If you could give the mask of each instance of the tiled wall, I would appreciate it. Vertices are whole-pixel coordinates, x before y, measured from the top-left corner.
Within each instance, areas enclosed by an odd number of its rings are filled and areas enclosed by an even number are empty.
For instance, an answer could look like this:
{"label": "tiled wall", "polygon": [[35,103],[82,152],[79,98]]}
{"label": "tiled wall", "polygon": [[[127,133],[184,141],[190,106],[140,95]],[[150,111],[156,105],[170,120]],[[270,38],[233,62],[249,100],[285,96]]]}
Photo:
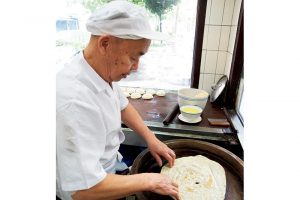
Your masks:
{"label": "tiled wall", "polygon": [[205,23],[204,36],[202,51],[201,67],[199,81],[199,88],[205,90],[210,93],[212,91],[211,86],[215,84],[223,74],[229,76],[236,33],[240,8],[241,4],[241,0],[207,0],[207,7]]}

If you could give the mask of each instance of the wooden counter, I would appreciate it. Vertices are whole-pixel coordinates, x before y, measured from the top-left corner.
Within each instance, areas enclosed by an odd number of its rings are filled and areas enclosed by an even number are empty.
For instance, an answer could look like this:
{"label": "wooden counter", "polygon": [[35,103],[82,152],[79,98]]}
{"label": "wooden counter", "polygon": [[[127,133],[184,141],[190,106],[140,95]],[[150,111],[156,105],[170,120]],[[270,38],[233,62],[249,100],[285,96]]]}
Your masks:
{"label": "wooden counter", "polygon": [[[159,97],[155,95],[152,100],[134,99],[129,98],[129,102],[135,107],[143,119],[145,121],[160,122],[162,123],[165,118],[172,110],[177,103],[177,93],[167,93],[165,97]],[[181,124],[193,126],[207,127],[216,128],[226,128],[226,126],[211,126],[207,120],[208,118],[227,119],[223,109],[210,103],[209,99],[201,116],[203,121],[194,124],[190,124],[183,122],[178,119],[179,111],[170,124]]]}

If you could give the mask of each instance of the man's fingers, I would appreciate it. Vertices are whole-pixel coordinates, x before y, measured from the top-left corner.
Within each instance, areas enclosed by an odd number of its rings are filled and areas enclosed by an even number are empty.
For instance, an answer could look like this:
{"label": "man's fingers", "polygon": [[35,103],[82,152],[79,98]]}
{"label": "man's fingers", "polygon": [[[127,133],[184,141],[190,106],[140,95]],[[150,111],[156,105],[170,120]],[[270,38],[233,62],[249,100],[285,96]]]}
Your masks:
{"label": "man's fingers", "polygon": [[171,157],[175,159],[176,157],[176,155],[174,151],[170,149],[169,152],[169,153],[171,156]]}
{"label": "man's fingers", "polygon": [[179,196],[178,190],[174,189],[171,189],[170,194],[170,195],[173,199],[178,200],[180,199]]}
{"label": "man's fingers", "polygon": [[168,148],[168,151],[167,151],[169,155],[170,155],[172,159],[171,166],[174,166],[175,161],[176,157],[176,155],[174,151],[172,149]]}
{"label": "man's fingers", "polygon": [[176,187],[177,188],[178,188],[178,184],[176,182],[172,181],[172,185]]}
{"label": "man's fingers", "polygon": [[153,154],[153,156],[160,167],[162,166],[162,161],[159,155],[157,154]]}
{"label": "man's fingers", "polygon": [[174,160],[167,152],[164,157],[165,157],[165,158],[168,162],[170,167],[173,167],[174,163]]}

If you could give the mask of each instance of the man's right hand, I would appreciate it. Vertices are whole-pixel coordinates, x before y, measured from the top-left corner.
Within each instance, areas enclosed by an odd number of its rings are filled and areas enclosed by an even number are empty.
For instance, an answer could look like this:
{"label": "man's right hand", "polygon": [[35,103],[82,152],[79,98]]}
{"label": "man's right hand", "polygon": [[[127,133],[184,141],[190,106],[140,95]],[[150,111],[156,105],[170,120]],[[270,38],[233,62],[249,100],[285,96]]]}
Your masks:
{"label": "man's right hand", "polygon": [[164,174],[154,173],[146,173],[147,178],[150,184],[150,189],[152,192],[164,195],[168,195],[177,200],[181,199],[179,197],[179,195],[178,184],[171,180],[168,176]]}
{"label": "man's right hand", "polygon": [[168,195],[176,200],[180,200],[179,199],[178,185],[170,179],[167,175],[156,173],[140,173],[142,174],[126,175],[107,174],[103,180],[92,187],[88,189],[76,191],[71,197],[75,200],[97,200],[101,199],[112,200],[121,198],[132,195],[138,192],[149,191],[163,195]]}

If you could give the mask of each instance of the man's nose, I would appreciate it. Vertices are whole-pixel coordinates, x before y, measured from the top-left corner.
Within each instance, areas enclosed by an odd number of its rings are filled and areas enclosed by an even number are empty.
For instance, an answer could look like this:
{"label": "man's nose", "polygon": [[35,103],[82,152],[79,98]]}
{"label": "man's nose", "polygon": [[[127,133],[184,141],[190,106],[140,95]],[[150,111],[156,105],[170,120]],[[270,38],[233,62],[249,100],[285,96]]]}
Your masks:
{"label": "man's nose", "polygon": [[139,64],[140,63],[136,62],[132,64],[131,69],[132,70],[137,70],[139,65]]}

